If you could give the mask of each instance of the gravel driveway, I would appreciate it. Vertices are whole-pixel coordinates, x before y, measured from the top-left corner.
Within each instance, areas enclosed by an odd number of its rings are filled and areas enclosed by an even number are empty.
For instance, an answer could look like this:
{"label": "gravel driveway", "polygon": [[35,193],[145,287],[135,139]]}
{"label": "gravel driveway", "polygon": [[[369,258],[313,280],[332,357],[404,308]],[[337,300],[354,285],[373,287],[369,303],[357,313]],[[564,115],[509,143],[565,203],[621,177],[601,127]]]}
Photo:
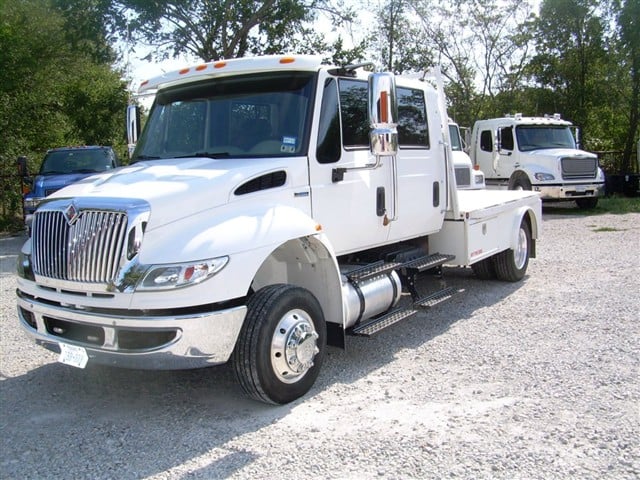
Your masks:
{"label": "gravel driveway", "polygon": [[228,366],[181,372],[145,372],[90,366],[82,370],[56,363],[56,355],[30,343],[18,327],[15,309],[15,257],[23,238],[0,238],[1,323],[0,328],[0,478],[138,479],[243,478],[249,479],[358,478],[630,479],[640,479],[640,214],[572,216],[545,208],[542,239],[524,282],[513,284],[477,281],[469,269],[445,269],[448,284],[466,289],[457,297],[372,338],[348,338],[346,351],[331,348],[316,385],[307,396],[287,406],[271,407],[244,398]]}

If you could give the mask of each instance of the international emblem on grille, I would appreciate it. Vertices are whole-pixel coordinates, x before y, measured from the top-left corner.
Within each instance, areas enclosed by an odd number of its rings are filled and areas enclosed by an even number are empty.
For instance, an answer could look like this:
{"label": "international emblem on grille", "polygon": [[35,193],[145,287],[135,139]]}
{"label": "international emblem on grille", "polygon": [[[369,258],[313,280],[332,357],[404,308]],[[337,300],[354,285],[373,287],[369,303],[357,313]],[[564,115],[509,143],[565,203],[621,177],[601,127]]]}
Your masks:
{"label": "international emblem on grille", "polygon": [[73,203],[71,203],[64,211],[63,213],[66,220],[69,225],[73,225],[77,219],[79,215],[77,209]]}

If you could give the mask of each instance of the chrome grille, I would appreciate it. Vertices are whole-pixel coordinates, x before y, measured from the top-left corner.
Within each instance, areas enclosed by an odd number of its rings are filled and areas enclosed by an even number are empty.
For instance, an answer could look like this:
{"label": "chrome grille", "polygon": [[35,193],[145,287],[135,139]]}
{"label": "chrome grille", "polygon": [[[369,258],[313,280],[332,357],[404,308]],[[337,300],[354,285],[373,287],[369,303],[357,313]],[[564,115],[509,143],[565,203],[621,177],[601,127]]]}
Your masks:
{"label": "chrome grille", "polygon": [[467,167],[462,167],[460,168],[456,167],[455,172],[456,182],[457,186],[470,186],[471,182],[470,173],[470,169]]}
{"label": "chrome grille", "polygon": [[596,178],[597,172],[597,158],[587,157],[563,157],[561,160],[562,175],[563,179],[577,179]]}
{"label": "chrome grille", "polygon": [[125,247],[125,240],[127,225],[127,215],[120,212],[85,210],[80,212],[76,221],[70,226],[66,220],[63,212],[44,210],[35,212],[32,227],[32,247],[34,272],[40,276],[63,280],[83,282],[106,283],[115,278]]}

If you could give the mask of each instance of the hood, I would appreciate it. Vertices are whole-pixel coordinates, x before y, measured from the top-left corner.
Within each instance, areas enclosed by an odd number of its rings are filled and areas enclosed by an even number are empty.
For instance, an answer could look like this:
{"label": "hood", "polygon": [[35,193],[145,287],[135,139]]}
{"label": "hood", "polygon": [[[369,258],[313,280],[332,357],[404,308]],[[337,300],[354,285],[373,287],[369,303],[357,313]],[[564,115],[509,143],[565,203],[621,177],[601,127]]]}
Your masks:
{"label": "hood", "polygon": [[102,197],[112,199],[140,199],[145,201],[151,206],[150,228],[154,228],[191,215],[228,203],[232,197],[236,188],[251,179],[266,173],[285,170],[292,159],[265,158],[261,159],[222,159],[195,158],[191,159],[173,159],[139,162],[133,165],[90,177],[56,192],[49,198],[88,197]]}
{"label": "hood", "polygon": [[90,176],[95,175],[95,173],[72,173],[68,174],[42,175],[36,175],[34,182],[33,196],[45,196],[53,192]]}
{"label": "hood", "polygon": [[551,149],[543,149],[521,152],[522,154],[540,157],[567,158],[567,157],[590,158],[597,158],[597,155],[581,150],[566,148],[555,148]]}

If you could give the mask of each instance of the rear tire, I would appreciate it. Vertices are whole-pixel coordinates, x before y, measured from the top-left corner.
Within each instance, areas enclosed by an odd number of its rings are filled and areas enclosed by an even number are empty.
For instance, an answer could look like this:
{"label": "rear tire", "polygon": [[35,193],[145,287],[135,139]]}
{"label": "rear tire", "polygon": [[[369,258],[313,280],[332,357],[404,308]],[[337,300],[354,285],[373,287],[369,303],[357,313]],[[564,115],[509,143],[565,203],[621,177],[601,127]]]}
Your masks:
{"label": "rear tire", "polygon": [[477,277],[482,280],[491,280],[496,279],[496,274],[493,257],[490,257],[471,265],[472,270]]}
{"label": "rear tire", "polygon": [[523,219],[520,225],[516,249],[509,249],[499,253],[494,256],[494,264],[497,278],[500,280],[514,282],[521,280],[525,275],[528,265],[532,242],[529,224]]}
{"label": "rear tire", "polygon": [[247,314],[233,353],[232,360],[237,379],[248,396],[266,403],[283,404],[293,401],[308,392],[317,377],[324,358],[326,347],[326,328],[322,309],[316,298],[307,289],[285,284],[277,284],[262,288],[252,295],[247,304]]}

